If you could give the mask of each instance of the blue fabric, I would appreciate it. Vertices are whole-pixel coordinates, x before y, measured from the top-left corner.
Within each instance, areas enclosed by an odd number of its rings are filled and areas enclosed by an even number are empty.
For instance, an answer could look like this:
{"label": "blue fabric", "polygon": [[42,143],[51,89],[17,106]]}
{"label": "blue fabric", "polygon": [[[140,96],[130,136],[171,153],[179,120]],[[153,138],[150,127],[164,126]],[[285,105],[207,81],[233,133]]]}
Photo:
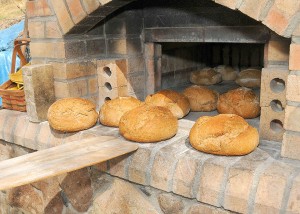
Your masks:
{"label": "blue fabric", "polygon": [[[8,76],[11,68],[13,44],[14,41],[23,30],[24,28],[24,21],[22,21],[4,30],[0,30],[0,85],[1,85],[10,78]],[[20,67],[20,63],[18,58],[16,62],[16,67]],[[0,107],[2,104],[2,99],[0,96]]]}

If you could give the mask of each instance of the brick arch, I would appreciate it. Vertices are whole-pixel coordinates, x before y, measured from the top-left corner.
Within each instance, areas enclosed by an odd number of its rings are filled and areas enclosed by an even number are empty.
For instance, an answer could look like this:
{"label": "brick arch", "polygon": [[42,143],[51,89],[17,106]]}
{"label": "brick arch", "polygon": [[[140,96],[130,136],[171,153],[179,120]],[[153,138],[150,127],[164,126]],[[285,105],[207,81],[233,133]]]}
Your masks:
{"label": "brick arch", "polygon": [[[293,35],[298,36],[300,35],[300,23],[298,19],[297,13],[300,6],[300,1],[296,0],[277,0],[273,1],[263,0],[211,0],[217,3],[234,10],[238,10],[248,16],[256,20],[261,22],[279,35],[289,38]],[[104,0],[86,0],[78,1],[66,0],[67,5],[65,5],[63,1],[57,0],[49,0],[52,6],[60,27],[62,35],[73,34],[81,34],[87,31],[104,18],[116,10],[135,0],[120,1]],[[40,0],[41,3],[46,0]]]}

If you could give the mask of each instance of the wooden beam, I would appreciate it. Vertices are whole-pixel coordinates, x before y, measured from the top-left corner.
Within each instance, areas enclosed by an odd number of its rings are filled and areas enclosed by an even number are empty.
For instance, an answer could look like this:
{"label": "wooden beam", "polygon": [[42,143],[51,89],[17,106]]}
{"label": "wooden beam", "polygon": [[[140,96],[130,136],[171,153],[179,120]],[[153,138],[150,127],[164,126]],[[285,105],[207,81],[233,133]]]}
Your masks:
{"label": "wooden beam", "polygon": [[8,189],[30,183],[50,177],[55,176],[89,166],[120,156],[138,149],[138,143],[133,143],[110,136],[101,136],[98,137],[71,142],[47,149],[35,152],[0,162],[0,190]]}

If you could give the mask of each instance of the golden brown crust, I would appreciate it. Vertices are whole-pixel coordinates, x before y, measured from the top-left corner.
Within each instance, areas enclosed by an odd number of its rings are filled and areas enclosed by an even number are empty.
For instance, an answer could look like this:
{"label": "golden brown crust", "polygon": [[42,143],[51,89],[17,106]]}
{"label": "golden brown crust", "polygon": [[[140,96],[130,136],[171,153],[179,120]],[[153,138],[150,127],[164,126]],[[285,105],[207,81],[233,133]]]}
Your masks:
{"label": "golden brown crust", "polygon": [[95,104],[88,100],[81,98],[64,98],[59,100],[58,100],[52,104],[48,110],[47,118],[50,125],[53,129],[64,132],[72,132],[79,131],[90,128],[96,124],[98,116],[98,114],[95,109],[96,108]]}
{"label": "golden brown crust", "polygon": [[216,67],[213,69],[222,75],[222,80],[227,81],[231,81],[236,79],[237,78],[237,74],[238,74],[237,70],[236,70],[230,66],[225,65],[221,65]]}
{"label": "golden brown crust", "polygon": [[219,113],[224,114],[236,114],[246,119],[258,117],[260,113],[259,97],[251,90],[252,89],[242,87],[237,89],[231,90],[219,96],[219,99],[217,105],[217,109]]}
{"label": "golden brown crust", "polygon": [[200,151],[207,153],[221,155],[244,155],[249,153],[253,151],[257,146],[259,142],[259,138],[258,131],[247,123],[243,118],[237,115],[231,114],[221,114],[216,116],[212,117],[207,116],[199,118],[195,123],[191,130],[189,135],[190,143],[194,148]]}
{"label": "golden brown crust", "polygon": [[235,82],[239,85],[244,87],[255,88],[259,88],[261,84],[261,70],[255,69],[247,69],[242,71],[241,71],[238,76]]}
{"label": "golden brown crust", "polygon": [[137,107],[141,105],[142,103],[141,101],[133,97],[117,97],[117,98],[110,100],[106,101],[102,106],[99,113],[99,117],[100,123],[107,126],[118,127],[120,119],[124,113]]}
{"label": "golden brown crust", "polygon": [[195,71],[191,72],[190,76],[190,80],[193,84],[200,85],[211,85],[216,84],[222,81],[222,77],[220,73],[216,72],[213,68],[204,68],[198,71]]}
{"label": "golden brown crust", "polygon": [[202,86],[201,86],[194,85],[187,88],[183,91],[183,94],[189,99],[191,111],[201,111],[206,112],[215,110],[217,106],[217,103],[219,94],[215,91]]}
{"label": "golden brown crust", "polygon": [[148,95],[145,100],[145,103],[149,105],[165,107],[169,109],[173,114],[176,118],[181,118],[188,114],[190,110],[190,104],[188,98],[182,94],[175,91],[169,90],[162,90],[154,94]]}
{"label": "golden brown crust", "polygon": [[121,117],[119,125],[119,130],[122,136],[127,139],[132,141],[148,143],[156,142],[168,139],[174,136],[177,132],[178,126],[178,122],[176,117],[166,108],[158,106],[151,106],[146,104],[141,106],[127,112]]}

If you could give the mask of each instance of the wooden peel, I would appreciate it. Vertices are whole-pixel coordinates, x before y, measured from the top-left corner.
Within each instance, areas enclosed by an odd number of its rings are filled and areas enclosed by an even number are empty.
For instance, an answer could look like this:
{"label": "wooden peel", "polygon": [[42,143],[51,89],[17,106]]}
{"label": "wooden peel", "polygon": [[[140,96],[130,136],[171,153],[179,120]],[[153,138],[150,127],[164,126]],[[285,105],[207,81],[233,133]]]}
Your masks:
{"label": "wooden peel", "polygon": [[58,146],[17,157],[0,162],[0,190],[8,189],[37,181],[43,179],[79,169],[99,163],[120,156],[138,149],[138,144],[133,143],[110,136],[101,136],[68,143]]}

